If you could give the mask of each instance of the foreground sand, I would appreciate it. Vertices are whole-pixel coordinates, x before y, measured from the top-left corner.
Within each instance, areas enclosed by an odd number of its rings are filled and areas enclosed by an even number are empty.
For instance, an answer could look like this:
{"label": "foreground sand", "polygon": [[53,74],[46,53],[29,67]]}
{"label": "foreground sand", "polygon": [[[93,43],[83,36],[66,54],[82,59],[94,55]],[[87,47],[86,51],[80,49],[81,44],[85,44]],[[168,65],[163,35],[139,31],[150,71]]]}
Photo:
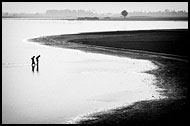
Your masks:
{"label": "foreground sand", "polygon": [[189,111],[188,106],[188,97],[189,71],[188,42],[188,30],[181,29],[179,30],[157,30],[135,31],[125,31],[107,32],[89,33],[73,34],[50,36],[46,36],[38,38],[31,39],[30,41],[38,42],[42,44],[66,48],[78,49],[89,52],[102,53],[110,55],[114,55],[134,58],[151,60],[154,63],[159,66],[159,70],[148,71],[146,72],[156,75],[158,81],[157,86],[165,89],[162,95],[166,95],[168,98],[162,100],[144,101],[140,101],[130,106],[125,106],[111,110],[107,112],[103,112],[95,113],[88,115],[83,119],[74,123],[85,124],[155,124],[153,125],[167,124],[169,125],[178,123],[181,125],[185,124],[189,120],[187,115]]}

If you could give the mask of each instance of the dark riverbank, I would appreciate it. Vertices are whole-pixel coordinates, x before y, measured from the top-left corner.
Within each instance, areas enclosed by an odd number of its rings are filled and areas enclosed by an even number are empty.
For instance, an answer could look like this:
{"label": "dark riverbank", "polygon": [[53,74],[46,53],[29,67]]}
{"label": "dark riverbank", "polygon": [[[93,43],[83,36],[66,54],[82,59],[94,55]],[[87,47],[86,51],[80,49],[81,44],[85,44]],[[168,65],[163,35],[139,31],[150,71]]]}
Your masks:
{"label": "dark riverbank", "polygon": [[46,36],[32,39],[32,41],[36,41],[47,45],[64,46],[64,47],[73,48],[77,45],[77,47],[90,46],[94,46],[102,48],[109,48],[113,49],[114,48],[117,50],[128,49],[127,51],[132,50],[137,50],[138,53],[140,51],[138,50],[157,53],[162,53],[174,55],[177,55],[181,57],[186,57],[187,59],[188,53],[188,30],[186,29],[171,30],[167,29],[168,30],[150,30],[128,31],[121,31],[105,32],[101,32],[74,34],[60,35],[50,36]]}
{"label": "dark riverbank", "polygon": [[140,59],[145,59],[150,60],[154,63],[159,66],[159,69],[146,72],[153,74],[157,77],[158,82],[156,85],[164,89],[163,95],[167,96],[168,98],[162,100],[144,101],[137,102],[130,106],[117,108],[110,111],[106,112],[95,113],[91,115],[88,115],[87,119],[78,121],[77,123],[84,124],[153,124],[155,125],[160,124],[169,125],[177,123],[181,125],[185,124],[188,120],[187,114],[189,113],[188,90],[189,78],[188,47],[188,30],[182,29],[178,30],[152,30],[130,31],[103,32],[93,33],[70,34],[66,35],[47,36],[31,39],[31,40],[42,44],[66,48],[78,49],[89,52],[102,53],[112,55],[123,56]]}
{"label": "dark riverbank", "polygon": [[[83,44],[100,46],[111,47],[122,49],[128,49],[141,50],[154,52],[171,54],[187,56],[188,54],[187,49],[188,51],[187,44],[188,44],[186,39],[183,39],[188,37],[188,33],[187,30],[145,30],[143,31],[132,31],[128,32],[124,31],[112,32],[92,33],[80,34],[83,35],[89,36],[93,34],[97,35],[96,38],[87,38],[87,37],[76,39],[70,40],[70,42],[80,43]],[[106,35],[104,36],[97,37],[99,35]]]}

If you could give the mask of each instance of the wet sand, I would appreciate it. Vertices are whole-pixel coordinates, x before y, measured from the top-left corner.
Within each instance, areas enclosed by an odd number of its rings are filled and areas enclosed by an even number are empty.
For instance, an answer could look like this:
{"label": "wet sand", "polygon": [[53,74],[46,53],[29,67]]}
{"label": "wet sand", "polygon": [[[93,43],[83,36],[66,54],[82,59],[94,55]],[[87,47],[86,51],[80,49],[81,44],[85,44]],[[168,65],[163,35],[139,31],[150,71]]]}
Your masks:
{"label": "wet sand", "polygon": [[101,53],[110,55],[114,55],[122,57],[127,57],[139,59],[146,59],[151,61],[160,67],[159,69],[150,71],[147,72],[156,75],[158,81],[157,85],[165,90],[163,95],[167,96],[168,98],[160,100],[146,101],[141,101],[137,102],[130,106],[125,106],[108,111],[104,112],[100,112],[87,115],[73,123],[86,124],[155,124],[153,125],[162,124],[174,124],[179,123],[180,125],[185,124],[188,120],[187,114],[189,110],[188,105],[188,95],[189,73],[188,39],[188,30],[183,29],[175,30],[152,30],[130,31],[102,32],[90,33],[72,34],[62,35],[46,36],[38,38],[31,39],[30,41],[37,42],[42,44],[64,48],[68,48],[77,49],[88,52]]}
{"label": "wet sand", "polygon": [[188,120],[188,116],[189,110],[188,105],[189,107],[188,96],[188,90],[189,78],[188,80],[189,72],[189,68],[187,63],[179,61],[167,60],[162,60],[162,61],[158,59],[157,61],[152,61],[159,66],[158,70],[149,71],[149,73],[156,75],[158,82],[156,85],[164,89],[165,89],[164,94],[162,94],[166,96],[169,97],[161,100],[159,100],[141,101],[137,102],[130,106],[125,106],[105,112],[101,112],[92,114],[91,115],[87,115],[80,120],[76,121],[77,123],[82,124],[133,124],[131,125],[138,124],[149,124],[156,125],[181,124],[181,125],[185,124]]}

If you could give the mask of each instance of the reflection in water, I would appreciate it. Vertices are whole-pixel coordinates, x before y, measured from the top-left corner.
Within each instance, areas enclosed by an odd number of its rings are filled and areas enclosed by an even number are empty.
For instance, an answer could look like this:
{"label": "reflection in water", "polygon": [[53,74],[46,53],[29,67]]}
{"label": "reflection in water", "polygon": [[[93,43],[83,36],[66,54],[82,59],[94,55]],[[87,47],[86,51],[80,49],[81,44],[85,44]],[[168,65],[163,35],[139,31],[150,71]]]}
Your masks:
{"label": "reflection in water", "polygon": [[35,68],[36,66],[36,71],[39,72],[39,63],[35,64],[30,65],[32,66],[32,72],[34,73]]}

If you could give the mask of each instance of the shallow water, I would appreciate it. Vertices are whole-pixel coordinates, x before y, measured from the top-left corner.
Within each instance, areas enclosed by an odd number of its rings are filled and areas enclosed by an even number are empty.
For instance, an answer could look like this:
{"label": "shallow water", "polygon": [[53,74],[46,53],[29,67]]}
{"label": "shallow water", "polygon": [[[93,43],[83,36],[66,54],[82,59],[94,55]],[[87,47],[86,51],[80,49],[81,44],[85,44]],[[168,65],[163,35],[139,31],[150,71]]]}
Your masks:
{"label": "shallow water", "polygon": [[[158,91],[162,90],[152,84],[156,83],[156,76],[149,74],[143,72],[146,71],[158,68],[151,61],[145,60],[140,60],[92,53],[88,53],[77,50],[66,49],[51,47],[25,41],[29,38],[46,35],[84,32],[95,31],[122,30],[131,30],[131,23],[135,26],[138,24],[145,29],[163,28],[165,24],[173,24],[172,26],[166,25],[171,28],[187,28],[187,22],[150,22],[156,24],[151,27],[145,25],[150,23],[144,22],[144,25],[140,22],[136,24],[131,22],[103,22],[83,21],[79,22],[75,21],[56,21],[22,20],[2,20],[2,123],[64,123],[82,114],[87,113],[101,109],[105,109],[115,107],[126,104],[130,104],[140,100],[145,100],[163,98]],[[41,54],[39,66],[37,72],[37,66],[34,67],[34,71],[32,71],[31,60],[31,56]]]}

